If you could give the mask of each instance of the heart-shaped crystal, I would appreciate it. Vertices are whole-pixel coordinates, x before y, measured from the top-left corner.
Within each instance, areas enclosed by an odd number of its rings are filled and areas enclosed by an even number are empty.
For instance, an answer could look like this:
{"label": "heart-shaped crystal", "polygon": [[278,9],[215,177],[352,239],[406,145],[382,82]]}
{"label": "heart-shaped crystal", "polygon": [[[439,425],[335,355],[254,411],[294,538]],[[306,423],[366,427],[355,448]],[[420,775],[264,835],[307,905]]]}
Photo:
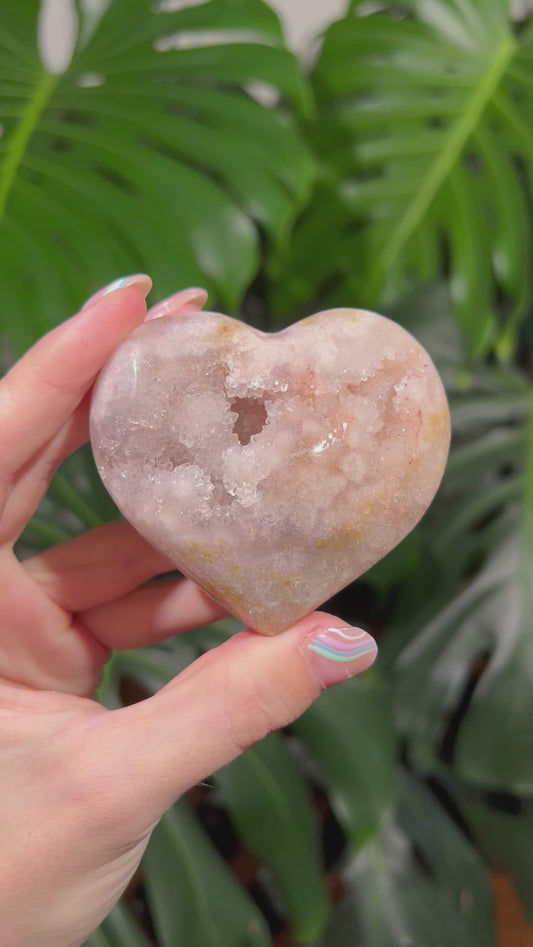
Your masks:
{"label": "heart-shaped crystal", "polygon": [[443,387],[430,358],[408,332],[386,318],[364,311],[337,309],[312,316],[276,334],[266,334],[217,313],[184,313],[157,318],[138,327],[112,355],[96,383],[91,410],[91,437],[95,460],[105,485],[126,518],[148,540],[229,611],[263,634],[275,634],[318,606],[378,561],[414,527],[432,500],[443,473],[449,445],[449,415]]}

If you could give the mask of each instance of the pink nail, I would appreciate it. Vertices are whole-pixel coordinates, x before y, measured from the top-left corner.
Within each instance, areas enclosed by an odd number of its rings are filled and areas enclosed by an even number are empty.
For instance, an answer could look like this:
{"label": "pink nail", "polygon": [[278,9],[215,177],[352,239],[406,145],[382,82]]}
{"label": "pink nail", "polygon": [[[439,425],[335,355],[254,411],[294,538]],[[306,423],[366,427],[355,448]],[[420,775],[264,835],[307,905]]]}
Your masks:
{"label": "pink nail", "polygon": [[198,288],[191,288],[172,295],[159,303],[148,311],[145,318],[144,322],[166,315],[173,315],[186,312],[196,312],[201,310],[207,301],[208,294],[204,289]]}
{"label": "pink nail", "polygon": [[84,304],[82,308],[83,310],[101,298],[117,290],[132,287],[136,289],[146,298],[152,287],[152,280],[147,274],[136,274],[130,276],[122,277],[115,280],[91,296]]}
{"label": "pink nail", "polygon": [[348,626],[332,627],[311,636],[305,641],[305,649],[313,671],[324,688],[341,682],[367,669],[374,661],[377,654],[377,645],[374,639],[367,633],[359,629]]}

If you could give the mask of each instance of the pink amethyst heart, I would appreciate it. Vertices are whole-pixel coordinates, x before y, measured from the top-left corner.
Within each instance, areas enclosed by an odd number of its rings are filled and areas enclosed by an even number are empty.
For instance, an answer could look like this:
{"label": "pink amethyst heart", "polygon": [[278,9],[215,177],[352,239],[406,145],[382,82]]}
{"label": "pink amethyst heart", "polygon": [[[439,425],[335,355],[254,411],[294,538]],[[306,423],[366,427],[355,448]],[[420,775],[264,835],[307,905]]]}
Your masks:
{"label": "pink amethyst heart", "polygon": [[216,313],[183,313],[157,318],[138,327],[112,355],[97,381],[91,406],[91,438],[95,459],[104,484],[124,515],[143,536],[233,614],[263,634],[275,634],[314,609],[377,562],[411,530],[429,506],[443,474],[449,446],[449,415],[444,389],[429,356],[406,330],[376,313],[339,308],[315,315],[272,335]]}

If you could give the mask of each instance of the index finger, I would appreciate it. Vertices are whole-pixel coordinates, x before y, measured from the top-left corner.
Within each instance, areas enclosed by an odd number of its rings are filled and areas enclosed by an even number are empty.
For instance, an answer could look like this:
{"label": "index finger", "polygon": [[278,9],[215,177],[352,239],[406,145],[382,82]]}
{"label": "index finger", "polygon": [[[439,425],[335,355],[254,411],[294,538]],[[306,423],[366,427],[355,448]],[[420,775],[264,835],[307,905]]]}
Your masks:
{"label": "index finger", "polygon": [[151,287],[151,279],[145,275],[119,281],[123,288],[116,287],[107,295],[105,289],[76,315],[47,334],[11,369],[0,383],[0,480],[7,481],[42,448],[58,431],[76,408],[105,362],[120,342],[143,320],[146,310],[144,299]]}

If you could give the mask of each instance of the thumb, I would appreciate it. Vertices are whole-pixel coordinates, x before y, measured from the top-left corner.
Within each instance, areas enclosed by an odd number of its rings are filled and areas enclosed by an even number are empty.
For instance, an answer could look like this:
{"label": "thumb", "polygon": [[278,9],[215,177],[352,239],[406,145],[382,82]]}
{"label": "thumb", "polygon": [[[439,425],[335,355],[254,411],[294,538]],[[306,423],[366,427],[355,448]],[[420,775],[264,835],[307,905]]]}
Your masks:
{"label": "thumb", "polygon": [[178,797],[197,782],[234,759],[239,753],[271,732],[289,724],[306,709],[324,688],[340,682],[367,669],[374,661],[377,651],[376,643],[368,634],[324,613],[313,613],[276,637],[263,637],[250,630],[240,633],[198,659],[154,696],[130,707],[104,714],[101,719],[103,734],[97,756],[107,787],[114,786],[114,792],[105,795],[115,798],[125,827],[124,803],[130,801],[132,820],[144,819],[147,827],[172,805]]}

